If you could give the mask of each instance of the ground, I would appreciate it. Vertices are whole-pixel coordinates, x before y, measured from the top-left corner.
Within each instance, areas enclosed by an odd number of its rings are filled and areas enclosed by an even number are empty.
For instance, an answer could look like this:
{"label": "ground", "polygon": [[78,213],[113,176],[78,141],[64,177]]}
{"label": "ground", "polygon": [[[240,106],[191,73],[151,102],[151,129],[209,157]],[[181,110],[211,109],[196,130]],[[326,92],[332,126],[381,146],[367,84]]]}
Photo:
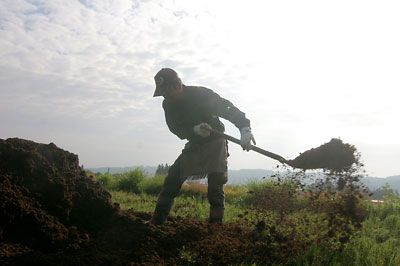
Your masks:
{"label": "ground", "polygon": [[109,193],[93,180],[79,165],[78,156],[59,148],[54,144],[41,144],[26,140],[13,138],[5,140],[0,139],[0,264],[7,265],[39,264],[44,265],[106,265],[189,264],[197,265],[246,264],[256,263],[261,264],[278,263],[283,259],[282,254],[289,253],[294,254],[300,250],[294,249],[295,245],[261,222],[253,228],[245,227],[235,224],[226,224],[222,227],[209,227],[208,222],[174,217],[163,226],[155,226],[147,223],[151,214],[135,212],[134,210],[122,211],[117,204],[113,204]]}

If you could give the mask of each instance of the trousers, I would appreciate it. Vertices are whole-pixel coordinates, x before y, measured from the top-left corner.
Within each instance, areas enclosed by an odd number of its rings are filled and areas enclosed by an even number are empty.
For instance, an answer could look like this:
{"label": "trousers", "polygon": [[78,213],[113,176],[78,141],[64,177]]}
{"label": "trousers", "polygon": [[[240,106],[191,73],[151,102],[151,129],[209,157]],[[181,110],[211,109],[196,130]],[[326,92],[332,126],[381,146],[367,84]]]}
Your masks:
{"label": "trousers", "polygon": [[[180,172],[181,166],[181,155],[169,169],[168,174],[165,179],[162,189],[159,195],[154,213],[152,221],[156,224],[161,224],[165,222],[171,210],[175,198],[179,193],[183,184],[188,177],[182,177]],[[207,196],[210,206],[210,210],[209,223],[222,223],[224,216],[225,197],[223,188],[227,181],[227,172],[213,172],[207,174],[208,182],[208,187]]]}

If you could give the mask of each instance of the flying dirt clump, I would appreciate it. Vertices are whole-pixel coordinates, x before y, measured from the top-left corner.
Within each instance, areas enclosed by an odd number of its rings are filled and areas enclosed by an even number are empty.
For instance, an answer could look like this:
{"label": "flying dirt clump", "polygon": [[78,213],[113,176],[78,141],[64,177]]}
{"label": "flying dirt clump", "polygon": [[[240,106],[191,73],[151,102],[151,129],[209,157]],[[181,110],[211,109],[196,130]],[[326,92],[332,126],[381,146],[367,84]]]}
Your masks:
{"label": "flying dirt clump", "polygon": [[328,170],[334,172],[345,172],[349,170],[353,164],[357,164],[358,162],[357,150],[354,145],[348,144],[343,143],[341,139],[336,138],[332,138],[329,142],[322,145],[316,148],[311,149],[302,153],[294,159],[288,161],[288,164],[293,167],[298,168],[305,170],[310,169],[323,169]]}

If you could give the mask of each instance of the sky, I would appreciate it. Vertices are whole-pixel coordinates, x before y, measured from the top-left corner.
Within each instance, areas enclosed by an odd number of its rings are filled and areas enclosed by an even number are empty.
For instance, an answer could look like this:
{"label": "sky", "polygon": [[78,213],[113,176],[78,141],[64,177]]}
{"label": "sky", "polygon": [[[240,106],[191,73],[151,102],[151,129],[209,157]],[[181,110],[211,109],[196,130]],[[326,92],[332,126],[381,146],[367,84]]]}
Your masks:
{"label": "sky", "polygon": [[[338,138],[357,147],[368,175],[382,177],[400,174],[399,102],[400,72],[400,1],[240,1],[96,0],[0,0],[0,138],[20,137],[42,143],[55,143],[58,147],[77,154],[84,168],[144,165],[172,164],[180,153],[185,143],[170,132],[166,126],[162,106],[162,98],[153,98],[155,73],[164,66],[176,69],[184,84],[204,86],[213,90],[247,114],[258,146],[288,159],[295,158],[299,153],[327,142],[332,138]],[[276,161],[254,152],[246,152],[233,143],[229,145],[230,152],[229,169],[257,168],[270,169],[277,165]],[[229,135],[239,138],[241,133],[228,121],[223,120]]]}

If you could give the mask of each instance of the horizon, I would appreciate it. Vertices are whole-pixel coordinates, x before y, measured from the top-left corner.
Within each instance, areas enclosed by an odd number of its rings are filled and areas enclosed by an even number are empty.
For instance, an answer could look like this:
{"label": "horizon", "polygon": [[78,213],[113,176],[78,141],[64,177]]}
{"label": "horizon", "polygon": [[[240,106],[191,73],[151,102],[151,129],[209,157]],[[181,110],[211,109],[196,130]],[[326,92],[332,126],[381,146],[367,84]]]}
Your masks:
{"label": "horizon", "polygon": [[[42,143],[52,143],[79,156],[80,164],[94,168],[104,165],[156,165],[160,162],[173,163],[183,148],[185,141],[180,140],[167,129],[161,104],[162,99],[152,97],[155,87],[153,77],[161,67],[170,67],[176,70],[186,85],[200,85],[211,89],[237,106],[250,120],[257,146],[287,158],[294,158],[300,153],[319,146],[333,138],[340,138],[358,149],[367,174],[371,176],[394,176],[400,173],[398,161],[400,157],[400,124],[396,122],[400,116],[398,105],[400,82],[400,38],[397,27],[400,23],[400,1],[337,1],[333,2],[309,1],[270,2],[256,1],[249,3],[226,1],[140,1],[122,0],[28,1],[0,1],[0,138],[18,137]],[[257,168],[264,169],[273,168],[278,162],[253,152],[245,152],[237,145],[229,144],[229,169]],[[223,119],[228,134],[238,138],[239,130]]]}
{"label": "horizon", "polygon": [[[110,167],[106,166],[98,167],[88,167],[84,166],[84,169],[90,170],[93,169],[116,169],[133,168],[131,169],[137,168],[141,168],[142,170],[146,170],[146,168],[153,168],[157,169],[158,165],[132,165],[130,166],[116,166]],[[249,171],[253,170],[264,171],[269,171],[274,172],[274,171],[278,172],[279,170],[270,169],[258,168],[245,168],[235,169],[229,168],[228,171]],[[396,177],[400,177],[400,173],[398,174],[387,176],[375,176],[363,175],[363,177],[368,178],[383,178]],[[318,172],[322,173],[322,170],[309,170],[304,173],[313,173]],[[229,180],[229,175],[228,178]]]}

